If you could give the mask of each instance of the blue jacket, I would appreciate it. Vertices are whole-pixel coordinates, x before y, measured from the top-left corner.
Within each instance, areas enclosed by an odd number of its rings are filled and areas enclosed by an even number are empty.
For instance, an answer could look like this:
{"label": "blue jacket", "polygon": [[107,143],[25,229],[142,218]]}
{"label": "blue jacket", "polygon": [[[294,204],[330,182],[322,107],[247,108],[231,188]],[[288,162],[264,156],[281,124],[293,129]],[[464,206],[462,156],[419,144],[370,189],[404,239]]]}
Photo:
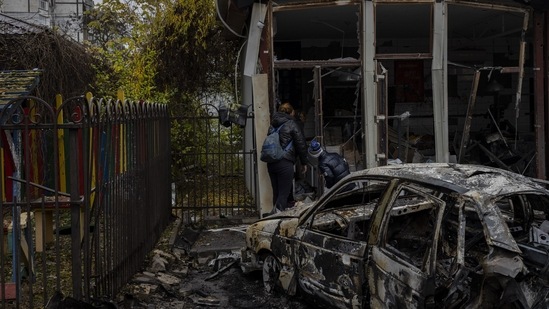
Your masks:
{"label": "blue jacket", "polygon": [[331,153],[324,151],[318,156],[318,165],[320,172],[324,176],[327,188],[330,188],[339,181],[346,176],[350,174],[348,163],[346,161],[343,157],[336,153]]}

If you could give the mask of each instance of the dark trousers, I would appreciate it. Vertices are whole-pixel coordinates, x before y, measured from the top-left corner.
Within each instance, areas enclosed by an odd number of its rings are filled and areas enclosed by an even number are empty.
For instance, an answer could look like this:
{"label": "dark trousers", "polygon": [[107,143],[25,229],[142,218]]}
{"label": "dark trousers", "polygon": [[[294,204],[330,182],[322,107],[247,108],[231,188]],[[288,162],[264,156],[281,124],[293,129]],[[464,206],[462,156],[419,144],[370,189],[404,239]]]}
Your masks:
{"label": "dark trousers", "polygon": [[273,191],[273,205],[277,207],[280,210],[286,210],[288,202],[288,198],[290,194],[293,187],[294,169],[294,162],[284,159],[274,163],[269,163],[267,165]]}

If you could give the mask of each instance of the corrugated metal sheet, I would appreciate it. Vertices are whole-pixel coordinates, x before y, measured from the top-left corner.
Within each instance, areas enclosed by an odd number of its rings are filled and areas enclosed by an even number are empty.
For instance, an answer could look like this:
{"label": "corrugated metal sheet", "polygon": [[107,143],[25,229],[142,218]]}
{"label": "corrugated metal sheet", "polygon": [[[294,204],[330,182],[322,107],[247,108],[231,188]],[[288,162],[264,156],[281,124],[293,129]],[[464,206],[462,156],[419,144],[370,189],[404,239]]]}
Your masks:
{"label": "corrugated metal sheet", "polygon": [[39,69],[33,70],[20,70],[0,71],[0,109],[11,100],[21,96],[29,95],[38,85],[40,76],[42,73]]}

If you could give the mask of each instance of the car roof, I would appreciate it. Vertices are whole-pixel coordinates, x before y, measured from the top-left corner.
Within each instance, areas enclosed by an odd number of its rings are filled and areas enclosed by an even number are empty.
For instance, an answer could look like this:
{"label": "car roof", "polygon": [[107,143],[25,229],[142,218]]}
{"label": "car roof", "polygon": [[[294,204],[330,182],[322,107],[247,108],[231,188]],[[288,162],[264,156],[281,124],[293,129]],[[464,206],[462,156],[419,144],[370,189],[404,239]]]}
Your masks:
{"label": "car roof", "polygon": [[412,163],[408,164],[391,165],[371,168],[354,173],[356,175],[363,175],[378,176],[382,178],[397,178],[409,180],[415,182],[440,186],[453,191],[463,194],[470,191],[474,191],[486,196],[490,196],[505,195],[519,192],[532,191],[538,191],[543,194],[549,195],[549,191],[525,176],[498,168],[476,165],[444,163]]}

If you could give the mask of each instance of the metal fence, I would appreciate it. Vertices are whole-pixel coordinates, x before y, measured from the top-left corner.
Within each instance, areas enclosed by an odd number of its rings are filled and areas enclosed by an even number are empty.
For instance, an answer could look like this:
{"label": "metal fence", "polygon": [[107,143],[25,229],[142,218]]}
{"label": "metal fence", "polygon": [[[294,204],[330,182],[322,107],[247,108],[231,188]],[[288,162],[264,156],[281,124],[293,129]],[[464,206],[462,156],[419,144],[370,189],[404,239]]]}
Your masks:
{"label": "metal fence", "polygon": [[44,307],[52,297],[70,296],[75,299],[92,303],[104,298],[112,298],[142,266],[143,262],[169,223],[171,211],[170,168],[171,164],[169,115],[166,105],[122,100],[106,100],[93,98],[89,95],[65,100],[58,96],[54,105],[36,97],[21,97],[5,105],[0,112],[0,193],[0,221],[4,223],[4,232],[0,235],[0,289],[1,307],[27,308]]}
{"label": "metal fence", "polygon": [[[257,171],[255,159],[255,151],[251,130],[228,122],[229,115],[227,110],[220,110],[212,104],[202,104],[189,116],[172,117],[172,128],[188,131],[191,134],[179,136],[180,141],[174,140],[174,148],[177,149],[176,143],[183,143],[179,147],[182,151],[174,156],[179,158],[175,181],[176,201],[177,208],[182,211],[183,222],[187,224],[205,225],[206,221],[238,219],[257,216],[256,200],[254,198],[257,189],[256,180]],[[248,113],[246,127],[253,127],[253,113]]]}

